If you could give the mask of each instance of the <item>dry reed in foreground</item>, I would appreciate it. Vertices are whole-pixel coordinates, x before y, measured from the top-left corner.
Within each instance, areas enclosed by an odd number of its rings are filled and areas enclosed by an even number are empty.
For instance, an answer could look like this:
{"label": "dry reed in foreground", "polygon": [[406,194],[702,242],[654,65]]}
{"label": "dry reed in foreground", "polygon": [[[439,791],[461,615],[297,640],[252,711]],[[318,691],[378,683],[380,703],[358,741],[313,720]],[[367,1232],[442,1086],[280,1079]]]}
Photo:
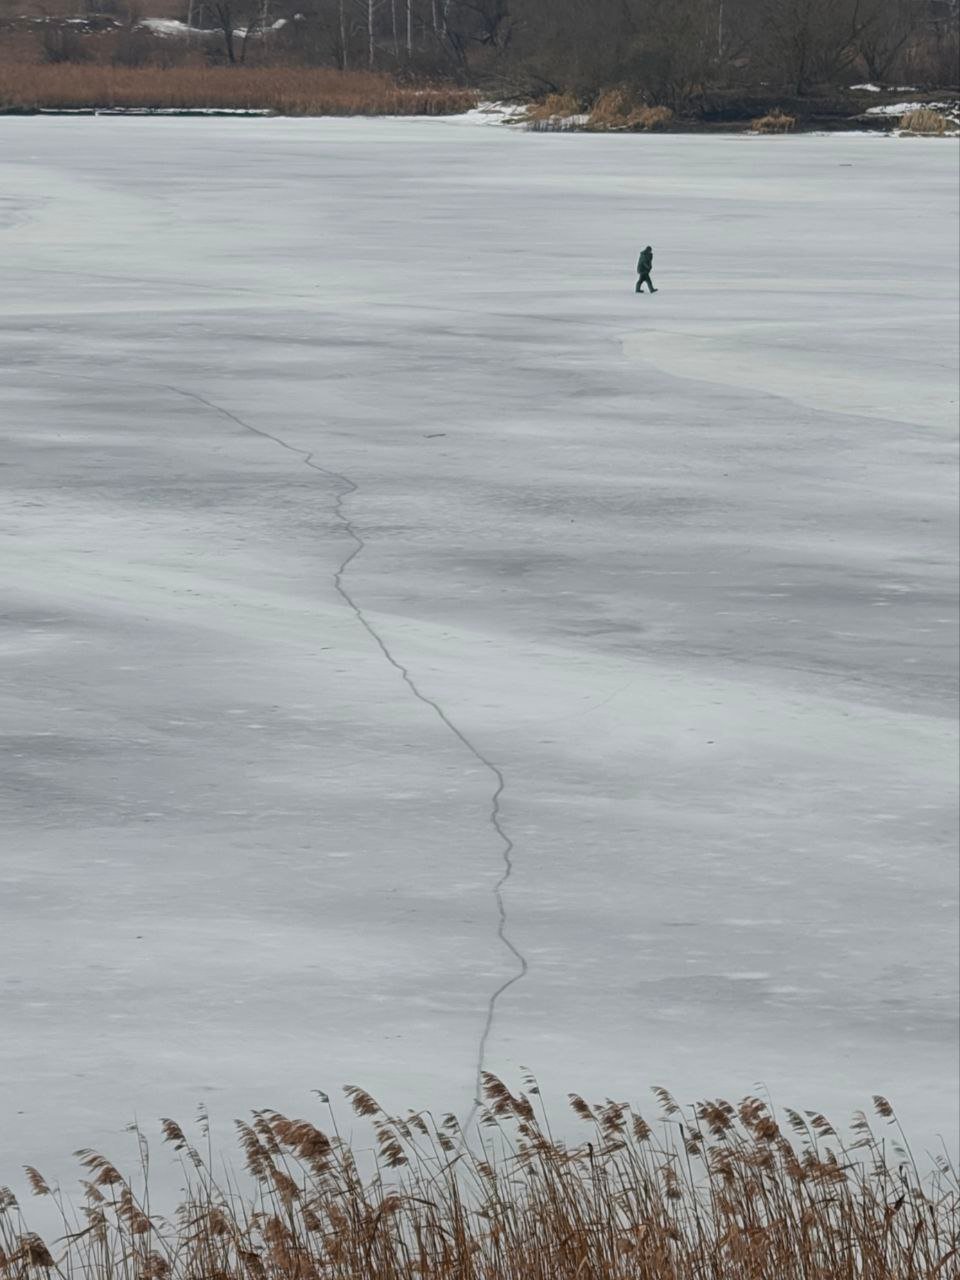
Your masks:
{"label": "dry reed in foreground", "polygon": [[87,64],[42,64],[0,63],[0,110],[83,109],[132,109],[185,110],[194,109],[267,110],[286,115],[440,115],[466,111],[477,103],[476,93],[455,87],[418,87],[397,84],[389,75],[302,68],[156,67],[128,68]]}
{"label": "dry reed in foreground", "polygon": [[[103,1156],[90,1150],[77,1153],[86,1174],[78,1215],[36,1169],[26,1169],[34,1193],[52,1199],[64,1217],[61,1238],[49,1243],[29,1231],[11,1193],[0,1192],[0,1276],[25,1280],[56,1275],[72,1280],[227,1280],[402,1280],[868,1280],[923,1280],[958,1276],[958,1190],[956,1176],[944,1157],[921,1179],[886,1099],[875,1098],[876,1121],[856,1115],[847,1146],[822,1115],[784,1111],[789,1135],[764,1101],[750,1096],[736,1108],[721,1100],[682,1110],[664,1090],[656,1090],[661,1113],[651,1124],[624,1102],[593,1104],[571,1094],[572,1109],[584,1127],[584,1139],[571,1144],[554,1139],[533,1079],[516,1096],[495,1076],[487,1075],[478,1136],[469,1141],[452,1115],[437,1122],[428,1112],[389,1117],[363,1089],[346,1089],[354,1112],[373,1126],[375,1156],[341,1140],[332,1110],[324,1129],[265,1110],[236,1127],[254,1192],[245,1199],[231,1181],[215,1178],[212,1153],[202,1154],[173,1120],[162,1121],[163,1135],[180,1157],[185,1185],[184,1202],[172,1218],[158,1217],[145,1196]],[[135,1129],[140,1146],[144,1185],[149,1159],[145,1138]]]}

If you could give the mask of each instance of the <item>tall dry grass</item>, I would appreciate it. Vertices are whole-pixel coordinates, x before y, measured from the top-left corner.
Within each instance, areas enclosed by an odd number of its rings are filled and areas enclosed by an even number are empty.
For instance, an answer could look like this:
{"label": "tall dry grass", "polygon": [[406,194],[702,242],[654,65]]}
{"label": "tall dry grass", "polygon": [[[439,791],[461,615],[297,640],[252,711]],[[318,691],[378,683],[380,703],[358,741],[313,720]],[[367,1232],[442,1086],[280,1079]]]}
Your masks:
{"label": "tall dry grass", "polygon": [[653,130],[667,127],[673,122],[674,114],[670,108],[663,106],[650,106],[636,100],[625,89],[619,88],[602,92],[594,102],[590,110],[589,124],[592,129],[603,130]]}
{"label": "tall dry grass", "polygon": [[375,1154],[364,1173],[364,1155],[341,1138],[332,1108],[324,1127],[263,1110],[236,1126],[252,1193],[244,1197],[232,1181],[217,1178],[207,1140],[202,1151],[173,1120],[162,1121],[163,1136],[180,1158],[186,1191],[182,1205],[171,1218],[156,1214],[145,1195],[150,1152],[139,1130],[142,1172],[135,1186],[103,1154],[82,1150],[81,1208],[75,1216],[63,1195],[31,1167],[26,1171],[34,1194],[51,1199],[63,1216],[62,1235],[54,1242],[33,1234],[10,1192],[0,1192],[0,1276],[25,1280],[56,1275],[69,1280],[505,1280],[940,1280],[958,1276],[960,1216],[956,1175],[944,1157],[921,1179],[886,1099],[875,1098],[875,1120],[855,1116],[847,1144],[822,1115],[784,1111],[786,1129],[765,1101],[749,1096],[737,1108],[721,1100],[682,1110],[667,1092],[658,1089],[659,1116],[650,1122],[626,1103],[569,1098],[584,1135],[571,1143],[555,1138],[533,1079],[517,1094],[488,1074],[478,1136],[469,1141],[453,1116],[436,1121],[429,1112],[390,1116],[361,1088],[346,1090],[354,1112],[371,1124]]}
{"label": "tall dry grass", "polygon": [[579,100],[572,94],[551,93],[542,99],[529,103],[521,120],[528,129],[535,131],[565,131],[575,127],[573,122],[579,118],[581,108]]}
{"label": "tall dry grass", "polygon": [[155,67],[129,68],[90,64],[0,64],[0,110],[80,109],[136,109],[179,110],[200,109],[267,110],[287,115],[443,115],[468,110],[478,102],[476,93],[453,86],[425,87],[402,85],[386,74],[285,67]]}

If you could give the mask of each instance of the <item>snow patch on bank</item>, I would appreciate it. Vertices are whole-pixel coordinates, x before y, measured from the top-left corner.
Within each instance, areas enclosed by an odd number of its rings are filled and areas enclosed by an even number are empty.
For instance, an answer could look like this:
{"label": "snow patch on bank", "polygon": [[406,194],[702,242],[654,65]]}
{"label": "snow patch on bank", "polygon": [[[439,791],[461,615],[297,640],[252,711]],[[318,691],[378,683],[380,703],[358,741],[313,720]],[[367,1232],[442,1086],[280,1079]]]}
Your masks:
{"label": "snow patch on bank", "polygon": [[933,102],[904,101],[899,103],[878,105],[867,109],[865,114],[871,116],[900,117],[910,112],[923,109],[937,112],[954,121],[960,119],[960,105],[957,101]]}
{"label": "snow patch on bank", "polygon": [[[160,36],[186,39],[191,37],[206,38],[215,38],[221,34],[220,28],[208,29],[191,26],[181,20],[156,18],[147,18],[141,20],[137,25],[150,31],[154,34]],[[289,23],[287,18],[280,18],[265,28],[256,27],[250,33],[251,37],[280,30]],[[232,32],[236,38],[243,39],[248,35],[248,27],[239,27]]]}
{"label": "snow patch on bank", "polygon": [[154,34],[162,36],[169,36],[185,38],[191,36],[199,36],[204,37],[215,33],[208,30],[191,26],[179,20],[156,18],[144,18],[137,25],[150,31]]}

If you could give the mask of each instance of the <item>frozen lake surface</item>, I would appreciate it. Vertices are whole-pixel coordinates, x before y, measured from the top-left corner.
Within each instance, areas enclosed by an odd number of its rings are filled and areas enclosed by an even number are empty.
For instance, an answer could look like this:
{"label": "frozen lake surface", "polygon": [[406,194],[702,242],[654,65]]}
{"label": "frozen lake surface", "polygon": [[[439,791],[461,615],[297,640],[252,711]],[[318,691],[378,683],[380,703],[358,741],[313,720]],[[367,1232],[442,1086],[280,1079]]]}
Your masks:
{"label": "frozen lake surface", "polygon": [[[777,1103],[823,1109],[841,1121],[875,1091],[889,1093],[921,1146],[954,1131],[956,1069],[956,148],[948,143],[868,137],[770,139],[516,134],[452,122],[0,119],[0,203],[4,554],[2,729],[5,760],[0,909],[0,1181],[24,1160],[62,1173],[75,1146],[118,1143],[125,1122],[211,1108],[221,1128],[254,1105],[309,1111],[311,1089],[360,1082],[389,1106],[469,1110],[481,1046],[487,1066],[512,1078],[524,1063],[560,1103],[567,1089],[639,1100],[657,1083],[687,1100],[767,1088]],[[643,243],[654,244],[656,297],[633,295],[633,264]],[[498,939],[497,883],[514,866],[502,893],[510,950]]]}

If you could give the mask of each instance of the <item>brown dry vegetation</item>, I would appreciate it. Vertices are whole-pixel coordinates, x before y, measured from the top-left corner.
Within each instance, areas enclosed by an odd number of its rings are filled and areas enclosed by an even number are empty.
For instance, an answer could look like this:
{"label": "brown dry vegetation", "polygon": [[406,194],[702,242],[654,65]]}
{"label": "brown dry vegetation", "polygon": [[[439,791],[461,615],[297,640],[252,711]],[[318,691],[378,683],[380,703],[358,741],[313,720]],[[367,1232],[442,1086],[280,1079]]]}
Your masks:
{"label": "brown dry vegetation", "polygon": [[597,98],[590,109],[590,124],[592,128],[611,129],[623,129],[633,127],[635,116],[638,109],[637,105],[629,93],[623,89],[613,89],[602,92]]}
{"label": "brown dry vegetation", "polygon": [[670,108],[662,106],[647,106],[639,109],[636,113],[634,119],[635,127],[646,130],[655,130],[665,128],[672,124],[674,119],[674,112]]}
{"label": "brown dry vegetation", "polygon": [[196,109],[269,110],[288,115],[440,115],[469,110],[477,101],[475,92],[453,86],[437,88],[398,85],[390,75],[364,72],[341,72],[329,69],[220,67],[127,68],[81,63],[33,64],[0,64],[0,110],[145,108],[179,110]]}
{"label": "brown dry vegetation", "polygon": [[531,128],[540,130],[561,129],[568,126],[566,122],[580,113],[581,107],[577,98],[569,94],[550,93],[541,100],[530,103],[524,115],[524,120]]}
{"label": "brown dry vegetation", "polygon": [[796,118],[777,109],[768,114],[753,120],[751,127],[753,132],[760,133],[785,133],[795,129],[797,122]]}
{"label": "brown dry vegetation", "polygon": [[670,108],[662,106],[651,106],[639,103],[623,88],[603,92],[595,101],[590,111],[590,128],[605,130],[650,130],[668,127],[673,122],[674,113]]}
{"label": "brown dry vegetation", "polygon": [[900,128],[911,133],[937,136],[941,136],[956,129],[950,120],[938,112],[928,108],[920,108],[907,113],[900,119]]}
{"label": "brown dry vegetation", "polygon": [[[797,127],[844,122],[870,106],[896,104],[892,89],[881,101],[867,101],[851,84],[914,85],[924,104],[935,89],[955,91],[960,33],[956,0],[683,0],[389,0],[269,0],[214,0],[210,4],[152,0],[147,10],[201,23],[188,37],[145,27],[142,0],[0,0],[0,61],[24,63],[20,76],[34,76],[33,63],[90,63],[106,67],[174,69],[187,85],[187,67],[311,68],[388,71],[406,84],[450,84],[480,88],[485,96],[525,102],[552,96],[532,109],[530,128],[571,129],[570,117],[594,103],[594,129],[663,128],[663,121],[632,119],[639,109],[671,109],[685,129],[734,123],[739,129],[779,104],[797,118]],[[18,100],[37,97],[18,84]],[[395,97],[387,110],[406,109]],[[291,95],[301,104],[305,96],[294,88]],[[360,102],[359,111],[382,109]]]}
{"label": "brown dry vegetation", "polygon": [[602,92],[588,109],[584,110],[579,100],[572,95],[551,94],[529,105],[523,119],[528,128],[543,131],[561,131],[572,128],[584,127],[596,131],[624,131],[651,130],[667,127],[674,119],[674,112],[669,108],[661,106],[650,106],[636,100],[624,88]]}
{"label": "brown dry vegetation", "polygon": [[[533,1079],[517,1094],[488,1074],[478,1137],[468,1141],[452,1115],[438,1122],[427,1112],[391,1118],[360,1088],[346,1090],[354,1112],[373,1127],[375,1158],[369,1162],[340,1138],[332,1110],[324,1128],[263,1110],[236,1128],[254,1193],[249,1199],[215,1178],[211,1152],[202,1155],[175,1121],[162,1121],[163,1135],[181,1160],[186,1198],[173,1218],[158,1217],[144,1196],[107,1158],[93,1151],[77,1152],[84,1170],[79,1218],[36,1169],[26,1170],[34,1194],[50,1198],[63,1215],[63,1237],[54,1244],[30,1232],[13,1197],[0,1189],[0,1277],[22,1280],[58,1275],[69,1280],[328,1280],[758,1280],[941,1280],[958,1275],[960,1213],[956,1177],[945,1158],[921,1179],[887,1101],[874,1099],[875,1121],[856,1115],[847,1145],[822,1115],[784,1111],[786,1130],[765,1102],[752,1096],[736,1107],[720,1100],[682,1110],[664,1090],[656,1090],[660,1115],[650,1122],[624,1102],[592,1104],[570,1095],[584,1138],[570,1143],[554,1139]],[[135,1129],[140,1144],[143,1184],[150,1158],[143,1135]]]}

